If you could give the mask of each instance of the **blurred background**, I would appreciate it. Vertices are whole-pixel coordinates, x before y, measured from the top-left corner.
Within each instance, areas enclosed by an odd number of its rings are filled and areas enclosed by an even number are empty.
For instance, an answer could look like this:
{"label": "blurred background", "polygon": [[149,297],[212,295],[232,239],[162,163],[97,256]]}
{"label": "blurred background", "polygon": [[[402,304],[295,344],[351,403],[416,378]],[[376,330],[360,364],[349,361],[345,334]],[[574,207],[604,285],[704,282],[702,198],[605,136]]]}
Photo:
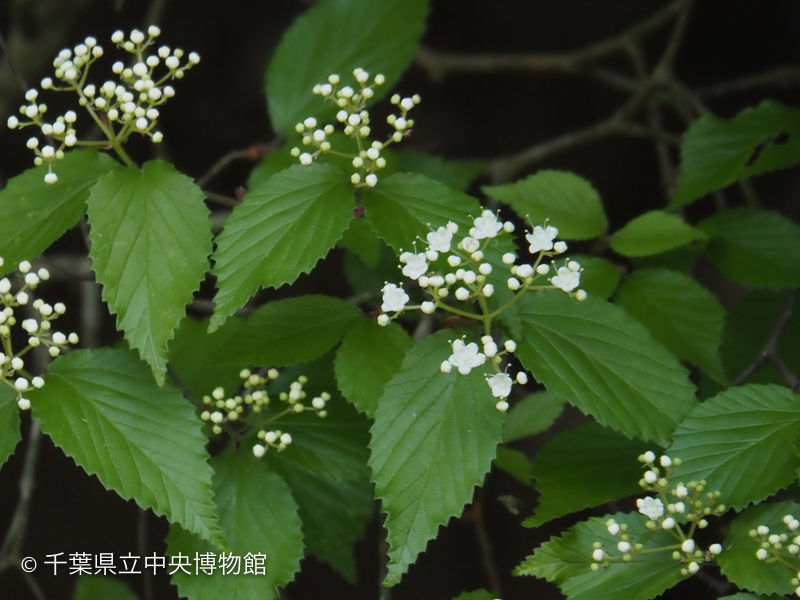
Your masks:
{"label": "blurred background", "polygon": [[[604,200],[612,232],[634,216],[665,205],[678,162],[677,140],[701,109],[728,118],[768,97],[800,107],[800,4],[795,0],[697,0],[678,43],[670,44],[675,19],[667,17],[626,45],[620,36],[673,5],[663,0],[433,0],[422,53],[398,84],[400,94],[421,94],[413,136],[404,146],[446,158],[486,161],[490,168],[469,191],[479,195],[479,185],[521,177],[542,168],[571,170],[592,182]],[[192,178],[201,178],[223,155],[276,141],[267,116],[263,80],[269,58],[293,19],[314,2],[297,0],[230,0],[226,3],[191,0],[0,0],[0,30],[6,47],[0,59],[0,123],[17,111],[24,94],[20,79],[33,88],[52,71],[52,58],[92,34],[109,50],[111,32],[159,23],[164,43],[200,53],[202,60],[176,87],[177,95],[162,111],[163,143],[156,147],[132,139],[129,151],[138,162],[153,157],[154,149]],[[487,586],[490,578],[480,550],[491,547],[505,600],[561,597],[555,587],[536,579],[511,577],[510,572],[539,543],[570,524],[564,518],[536,531],[518,525],[536,504],[536,493],[502,472],[493,472],[474,509],[449,524],[398,587],[391,590],[391,599],[447,600],[464,591]],[[60,552],[163,554],[166,522],[105,490],[45,438],[41,447],[24,555],[40,556]],[[358,582],[352,586],[327,565],[307,557],[295,581],[285,591],[285,598],[378,599],[380,523],[376,516],[357,548]],[[796,168],[759,177],[745,193],[737,189],[716,201],[736,205],[755,193],[764,205],[800,222],[800,172]],[[624,119],[640,127],[605,135],[594,130],[622,108],[663,57],[668,46],[676,53],[669,59],[672,84],[652,92],[659,102],[636,105]],[[26,133],[0,127],[0,184],[32,166],[33,154],[25,148]],[[18,498],[17,483],[22,466],[24,441],[0,473],[0,535],[4,534]],[[246,158],[234,161],[207,183],[206,190],[232,198],[256,163]],[[333,257],[327,277],[315,271],[301,282],[303,291],[350,294]],[[70,598],[76,580],[65,574],[50,576],[41,567],[36,575],[47,600]],[[713,573],[680,585],[664,597],[704,599],[717,597]],[[16,571],[0,573],[0,598],[12,600],[34,598]],[[102,345],[116,340],[112,318],[105,317],[92,324],[88,343]],[[608,40],[614,42],[568,67],[556,59]],[[166,575],[154,579],[152,599],[178,598]],[[80,234],[71,233],[52,252],[72,254],[84,252]],[[505,159],[535,147],[536,160],[520,161],[511,173]],[[516,444],[531,457],[546,438],[541,436]],[[689,219],[702,218],[714,206],[699,202],[688,210]],[[144,581],[122,576],[123,581],[144,599]],[[583,418],[568,410],[558,422],[563,426]],[[53,93],[45,100],[55,110],[62,98]],[[480,68],[463,58],[481,55]],[[64,284],[79,299],[82,290]]]}

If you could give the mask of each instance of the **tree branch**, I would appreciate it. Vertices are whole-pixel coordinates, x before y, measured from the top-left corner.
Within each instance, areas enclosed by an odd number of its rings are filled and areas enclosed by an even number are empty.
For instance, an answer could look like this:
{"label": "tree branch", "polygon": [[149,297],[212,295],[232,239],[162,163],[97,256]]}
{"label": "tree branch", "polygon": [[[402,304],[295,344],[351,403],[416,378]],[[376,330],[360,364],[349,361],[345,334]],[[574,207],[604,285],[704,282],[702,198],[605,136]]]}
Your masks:
{"label": "tree branch", "polygon": [[738,92],[747,91],[754,88],[772,85],[778,85],[786,87],[800,85],[800,68],[796,67],[782,67],[773,70],[758,74],[747,76],[742,78],[698,88],[695,93],[702,98],[707,98],[720,96]]}

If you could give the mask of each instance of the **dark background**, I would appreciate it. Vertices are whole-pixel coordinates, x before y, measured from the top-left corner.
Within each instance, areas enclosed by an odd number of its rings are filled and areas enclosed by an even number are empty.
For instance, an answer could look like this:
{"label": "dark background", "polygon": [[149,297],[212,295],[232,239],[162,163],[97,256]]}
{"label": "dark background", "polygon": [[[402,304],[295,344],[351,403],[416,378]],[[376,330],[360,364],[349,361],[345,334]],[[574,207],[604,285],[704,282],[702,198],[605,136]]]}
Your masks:
{"label": "dark background", "polygon": [[[266,114],[262,74],[283,32],[310,3],[297,0],[262,0],[137,2],[133,0],[0,0],[0,29],[25,80],[35,87],[58,50],[93,34],[108,50],[111,31],[146,26],[146,13],[157,10],[165,44],[199,52],[203,61],[176,85],[177,95],[162,111],[163,144],[157,149],[182,172],[197,178],[227,152],[274,139]],[[450,158],[488,159],[503,156],[606,119],[622,104],[626,95],[588,78],[556,73],[503,72],[454,74],[437,83],[413,65],[397,86],[403,94],[420,93],[424,102],[415,110],[416,130],[406,146]],[[434,0],[423,44],[435,50],[469,53],[563,53],[618,34],[668,3],[654,0]],[[124,502],[75,465],[44,436],[24,552],[40,562],[37,578],[49,600],[69,598],[75,581],[66,575],[46,575],[40,561],[48,552],[138,554],[140,510],[131,502]],[[696,3],[674,70],[681,81],[693,88],[800,63],[800,3],[795,0],[702,0]],[[612,137],[555,155],[531,168],[571,169],[591,181],[604,199],[613,231],[635,215],[666,205],[652,141],[644,139]],[[502,473],[493,472],[483,493],[484,514],[506,600],[561,597],[555,587],[534,578],[513,578],[509,573],[536,545],[569,524],[564,519],[534,532],[518,525],[535,504],[535,492]],[[467,517],[452,521],[392,593],[392,600],[417,599],[448,600],[461,592],[488,585],[473,522]],[[350,586],[328,566],[310,558],[285,593],[286,598],[378,599],[379,529],[377,518],[357,547],[359,586]],[[796,169],[759,178],[754,184],[764,204],[800,221],[800,178]],[[798,86],[769,85],[706,100],[715,113],[726,118],[766,97],[799,106]],[[0,128],[0,184],[32,165],[33,155],[24,146],[27,134]],[[0,473],[0,533],[5,531],[15,508],[25,440]],[[7,65],[0,60],[0,122],[15,113],[23,94]],[[229,196],[244,182],[253,163],[236,162],[211,182],[208,189]],[[715,598],[713,571],[671,590],[669,598]],[[16,571],[0,574],[0,600],[26,600],[32,597]],[[165,521],[146,513],[146,554],[164,552]],[[669,25],[648,37],[645,49],[649,64],[657,60],[671,30]],[[178,597],[165,576],[155,579],[157,599]],[[629,62],[622,55],[603,60],[603,65],[631,76]],[[113,320],[98,323],[97,343],[114,341]],[[521,514],[513,514],[497,498],[511,494],[521,500]],[[138,161],[149,158],[152,147],[132,141],[130,151]],[[668,129],[679,135],[686,125],[667,110],[664,120]],[[81,250],[81,237],[72,233],[58,248],[68,252]],[[532,455],[543,440],[538,438],[516,446]],[[122,579],[141,595],[143,582],[130,576]],[[582,418],[569,411],[558,421],[562,426]],[[742,202],[734,190],[729,203]],[[313,274],[305,285],[314,286]]]}

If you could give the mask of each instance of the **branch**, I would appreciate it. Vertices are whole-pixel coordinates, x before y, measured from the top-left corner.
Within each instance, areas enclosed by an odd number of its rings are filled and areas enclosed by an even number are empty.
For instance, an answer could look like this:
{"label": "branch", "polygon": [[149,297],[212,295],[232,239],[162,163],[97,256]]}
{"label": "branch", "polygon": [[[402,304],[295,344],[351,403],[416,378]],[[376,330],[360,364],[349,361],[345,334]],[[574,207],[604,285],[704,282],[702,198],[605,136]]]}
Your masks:
{"label": "branch", "polygon": [[2,33],[0,31],[0,51],[2,51],[9,69],[18,83],[23,92],[27,92],[28,87],[20,71],[16,66]]}
{"label": "branch", "polygon": [[195,183],[202,188],[205,186],[231,163],[237,160],[248,160],[252,162],[260,160],[270,152],[275,144],[275,142],[270,143],[262,143],[254,144],[246,148],[231,151],[223,156],[202,176],[197,179]]}
{"label": "branch", "polygon": [[563,54],[546,53],[505,55],[495,54],[483,54],[465,55],[434,51],[422,48],[418,53],[415,60],[416,64],[436,81],[453,72],[494,72],[500,70],[550,71],[582,74],[588,72],[613,85],[630,90],[634,86],[616,74],[609,78],[603,71],[599,74],[586,66],[616,52],[622,51],[631,40],[636,40],[665,24],[684,9],[687,0],[676,0],[653,15],[631,26],[626,32],[577,50]]}
{"label": "branch", "polygon": [[725,95],[732,93],[744,91],[759,87],[773,85],[778,85],[786,87],[800,85],[800,68],[796,67],[782,67],[771,71],[749,76],[743,78],[715,84],[696,89],[696,94],[701,97],[707,98]]}
{"label": "branch", "polygon": [[475,498],[472,506],[469,512],[469,516],[474,526],[480,549],[483,566],[487,577],[487,588],[494,596],[501,597],[503,596],[500,580],[499,573],[493,557],[494,552],[489,534],[484,519],[484,495],[483,490],[479,488],[476,492]]}
{"label": "branch", "polygon": [[788,386],[795,389],[800,385],[800,381],[788,368],[777,353],[778,344],[792,315],[798,296],[798,290],[793,290],[789,295],[782,311],[771,334],[758,357],[739,374],[731,383],[731,387],[740,385],[766,363],[770,361],[776,364]]}

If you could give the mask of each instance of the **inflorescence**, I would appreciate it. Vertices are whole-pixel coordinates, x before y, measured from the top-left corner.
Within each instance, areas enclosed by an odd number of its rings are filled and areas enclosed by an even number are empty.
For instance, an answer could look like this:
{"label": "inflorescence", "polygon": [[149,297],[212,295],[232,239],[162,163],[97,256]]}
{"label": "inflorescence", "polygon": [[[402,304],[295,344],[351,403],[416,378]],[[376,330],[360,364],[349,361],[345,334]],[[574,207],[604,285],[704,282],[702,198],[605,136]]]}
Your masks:
{"label": "inflorescence", "polygon": [[[514,233],[515,227],[511,221],[501,222],[493,211],[482,210],[481,215],[473,219],[473,225],[466,236],[459,236],[459,226],[452,222],[432,230],[422,242],[427,245],[422,252],[401,252],[399,259],[403,275],[415,281],[430,298],[418,305],[409,305],[410,298],[401,285],[387,282],[382,289],[383,301],[378,323],[385,326],[407,309],[418,309],[427,314],[432,314],[438,309],[463,317],[483,321],[485,326],[480,349],[477,343],[457,339],[451,342],[453,353],[441,366],[442,373],[450,373],[454,367],[464,376],[489,361],[495,373],[485,378],[497,400],[496,408],[504,413],[509,407],[507,400],[515,381],[499,368],[503,356],[515,352],[516,344],[513,340],[503,341],[501,350],[491,333],[491,321],[530,290],[560,289],[578,300],[586,300],[586,292],[579,289],[581,269],[580,263],[567,259],[561,267],[542,262],[545,258],[558,256],[567,250],[567,243],[555,240],[559,230],[550,225],[534,226],[532,232],[525,232],[529,252],[537,257],[532,263],[517,264],[517,256],[513,253],[502,254],[500,262],[510,270],[506,285],[515,295],[499,309],[490,312],[487,301],[495,292],[494,285],[487,280],[494,268],[486,255],[496,247],[495,239],[502,235]],[[470,312],[450,302],[453,297],[460,303],[478,304],[482,314]],[[514,380],[523,385],[528,382],[527,373],[519,372]],[[548,278],[552,270],[556,273]]]}
{"label": "inflorescence", "polygon": [[258,427],[257,438],[262,442],[254,444],[252,451],[257,458],[261,458],[269,447],[282,451],[292,443],[292,436],[288,433],[277,430],[266,430],[264,426],[290,414],[298,414],[309,411],[314,412],[320,419],[327,416],[326,404],[332,398],[326,391],[306,402],[308,394],[303,390],[308,378],[301,375],[298,379],[290,384],[288,392],[278,393],[278,400],[287,406],[283,410],[257,423],[259,414],[270,405],[271,399],[266,388],[268,383],[277,379],[280,373],[273,368],[262,374],[244,368],[240,373],[243,387],[241,393],[227,397],[225,390],[221,387],[216,388],[211,395],[203,397],[203,404],[210,408],[202,411],[200,417],[205,422],[210,422],[213,434],[220,434],[225,423],[240,423],[247,407],[252,415],[249,425]]}
{"label": "inflorescence", "polygon": [[160,107],[176,94],[173,87],[166,84],[169,80],[182,78],[186,70],[199,63],[199,54],[192,52],[185,57],[181,49],[161,46],[152,54],[146,53],[161,33],[158,27],[150,26],[146,34],[134,29],[126,41],[123,31],[116,31],[111,37],[112,42],[132,56],[132,66],[126,66],[123,61],[114,62],[111,69],[118,81],[108,80],[101,85],[88,83],[89,68],[105,53],[94,37],[89,37],[72,49],[62,49],[53,62],[55,81],[50,76],[41,80],[41,89],[77,93],[78,101],[108,138],[102,141],[80,141],[75,128],[78,116],[72,109],[52,120],[45,120],[47,105],[39,102],[39,90],[29,89],[25,96],[27,103],[20,107],[20,113],[29,120],[23,121],[14,116],[8,117],[7,126],[12,129],[36,126],[47,139],[47,143],[40,147],[39,137],[28,138],[27,145],[36,155],[34,162],[37,166],[47,163],[48,171],[43,180],[50,185],[59,180],[53,169],[57,161],[63,158],[65,149],[77,146],[94,147],[113,146],[122,158],[126,156],[120,146],[132,133],[139,133],[149,137],[155,144],[163,140],[162,132],[155,130]]}
{"label": "inflorescence", "polygon": [[[32,403],[23,395],[32,388],[41,388],[46,384],[41,376],[32,376],[25,368],[23,356],[34,348],[44,345],[52,357],[57,357],[70,344],[77,344],[79,340],[75,333],[65,334],[58,331],[51,331],[52,323],[67,311],[65,305],[59,302],[51,306],[40,299],[32,300],[33,294],[40,282],[48,280],[50,276],[48,271],[43,268],[34,271],[29,261],[24,261],[19,264],[19,277],[3,277],[0,281],[0,344],[3,348],[0,352],[0,381],[14,390],[19,408],[24,411],[30,409]],[[18,324],[26,332],[28,343],[22,350],[15,352],[12,345],[12,328]],[[18,322],[16,309],[29,305],[35,312],[35,316]],[[0,271],[5,263],[0,256]],[[20,283],[14,283],[18,279],[22,279]]]}
{"label": "inflorescence", "polygon": [[759,543],[760,547],[755,553],[756,559],[766,562],[780,562],[795,575],[790,579],[791,585],[795,586],[795,595],[800,596],[800,565],[796,562],[800,555],[800,521],[790,514],[783,516],[782,522],[785,527],[786,531],[779,533],[771,532],[767,525],[761,525],[749,531],[749,536]]}
{"label": "inflorescence", "polygon": [[726,510],[725,506],[717,503],[720,497],[720,491],[704,492],[706,482],[702,480],[671,484],[670,479],[682,462],[677,458],[673,459],[665,455],[661,456],[657,466],[655,453],[648,451],[638,457],[647,469],[639,483],[644,490],[656,493],[656,497],[648,496],[637,500],[638,512],[647,517],[646,528],[652,531],[663,530],[675,537],[676,544],[654,549],[644,549],[644,544],[634,538],[626,524],[618,524],[613,518],[605,522],[609,533],[620,540],[616,546],[616,551],[608,549],[599,541],[593,544],[591,569],[595,571],[606,567],[612,562],[629,562],[642,552],[671,551],[674,560],[682,564],[681,574],[687,576],[696,573],[704,562],[711,562],[724,550],[719,543],[712,544],[706,551],[698,549],[693,537],[696,530],[705,528],[708,524],[706,517],[721,514]]}
{"label": "inflorescence", "polygon": [[308,166],[322,154],[330,154],[352,158],[352,166],[357,170],[351,175],[351,181],[355,187],[374,187],[378,180],[376,172],[386,166],[386,161],[380,152],[392,143],[397,143],[410,133],[415,121],[408,118],[408,112],[421,101],[419,95],[403,98],[396,94],[391,99],[391,103],[398,106],[401,113],[389,115],[387,121],[395,130],[386,141],[370,141],[371,130],[369,111],[365,108],[375,93],[373,88],[384,84],[386,78],[381,74],[377,74],[369,85],[370,74],[358,67],[352,72],[356,82],[355,88],[350,86],[339,87],[340,77],[336,74],[329,75],[327,83],[315,85],[312,92],[339,108],[336,118],[343,126],[344,135],[355,140],[358,148],[357,155],[333,149],[330,136],[336,131],[333,124],[320,126],[314,117],[309,117],[294,127],[302,136],[302,145],[315,147],[313,151],[302,151],[298,146],[292,149],[291,154],[299,159],[301,164]]}

